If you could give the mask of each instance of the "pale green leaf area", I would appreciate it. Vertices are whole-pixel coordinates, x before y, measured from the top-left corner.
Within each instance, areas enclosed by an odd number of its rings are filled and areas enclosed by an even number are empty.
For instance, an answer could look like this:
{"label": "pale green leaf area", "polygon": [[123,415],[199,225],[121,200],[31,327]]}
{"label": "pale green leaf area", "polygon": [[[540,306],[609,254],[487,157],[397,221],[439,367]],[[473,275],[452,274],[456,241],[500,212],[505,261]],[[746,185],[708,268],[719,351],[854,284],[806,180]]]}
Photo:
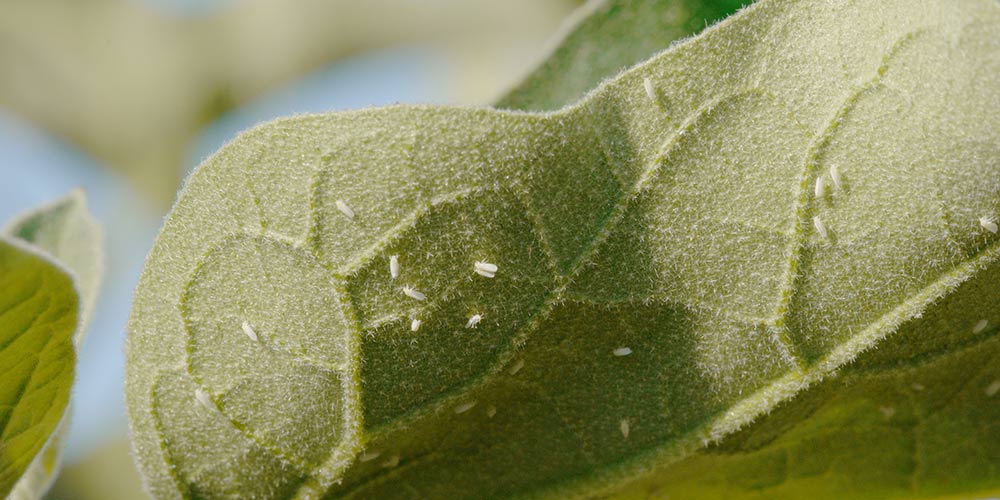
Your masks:
{"label": "pale green leaf area", "polygon": [[139,472],[135,467],[128,439],[123,432],[120,437],[116,437],[95,450],[87,454],[85,458],[66,464],[62,469],[46,498],[64,500],[102,500],[117,499],[140,500],[150,498],[145,493]]}
{"label": "pale green leaf area", "polygon": [[624,0],[591,0],[567,21],[558,43],[534,70],[496,102],[496,107],[529,111],[555,110],[580,98],[603,80],[655,54],[676,41],[695,34],[707,26],[726,17],[752,1],[748,0],[649,0],[642,1]]}
{"label": "pale green leaf area", "polygon": [[[791,495],[830,485],[831,494],[867,486],[866,494],[923,496],[998,488],[991,354],[1000,322],[1000,244],[989,223],[1000,215],[1000,8],[994,0],[853,1],[765,0],[606,82],[574,105],[549,113],[404,106],[284,119],[250,130],[211,158],[190,177],[149,258],[133,306],[127,350],[127,396],[135,450],[150,492],[158,498],[566,498],[605,495],[654,496],[672,486],[680,497],[769,491]],[[888,445],[855,455],[848,444],[872,444],[875,437]],[[884,474],[852,478],[852,469]]]}
{"label": "pale green leaf area", "polygon": [[[0,382],[0,498],[7,498],[18,481],[47,444],[62,419],[69,400],[76,356],[72,337],[78,326],[79,299],[72,280],[64,269],[28,246],[15,240],[0,238],[0,373],[4,374]],[[19,486],[14,498],[29,498],[27,489],[46,483],[44,472],[54,470],[54,463],[43,457],[39,462],[42,470],[33,469],[26,477],[26,486]]]}
{"label": "pale green leaf area", "polygon": [[82,190],[75,190],[67,195],[48,204],[25,213],[9,222],[4,232],[8,236],[25,241],[46,252],[72,272],[80,292],[83,305],[83,320],[74,340],[79,345],[97,298],[103,267],[103,233],[99,225],[87,209],[86,198]]}
{"label": "pale green leaf area", "polygon": [[[80,346],[97,296],[102,267],[102,230],[87,209],[86,199],[82,191],[75,190],[64,197],[20,215],[8,223],[3,232],[5,237],[30,245],[32,251],[41,253],[59,264],[61,272],[68,274],[75,288],[72,292],[74,302],[61,307],[72,307],[74,316],[79,308],[80,315],[72,339],[74,346]],[[75,356],[65,357],[65,350],[59,350],[60,356],[50,355],[42,361],[39,357],[37,372],[68,370],[69,380],[53,379],[53,384],[65,384],[66,388],[58,387],[60,397],[50,399],[51,408],[40,407],[33,409],[39,429],[48,429],[50,437],[41,450],[24,456],[34,458],[5,498],[13,500],[26,500],[39,498],[48,490],[60,466],[62,448],[69,430],[69,404],[62,392],[71,385]],[[0,381],[4,391],[17,389],[15,384],[26,384],[22,376]],[[51,411],[62,411],[62,418],[54,428],[46,419]],[[12,362],[24,363],[23,357],[30,353],[22,353],[12,358]],[[45,340],[45,332],[37,333],[37,341]],[[60,342],[60,337],[53,335],[52,342]],[[29,395],[23,395],[22,399],[27,400]],[[59,307],[55,301],[51,307]],[[24,284],[34,286],[30,281]],[[38,391],[52,391],[44,388]]]}

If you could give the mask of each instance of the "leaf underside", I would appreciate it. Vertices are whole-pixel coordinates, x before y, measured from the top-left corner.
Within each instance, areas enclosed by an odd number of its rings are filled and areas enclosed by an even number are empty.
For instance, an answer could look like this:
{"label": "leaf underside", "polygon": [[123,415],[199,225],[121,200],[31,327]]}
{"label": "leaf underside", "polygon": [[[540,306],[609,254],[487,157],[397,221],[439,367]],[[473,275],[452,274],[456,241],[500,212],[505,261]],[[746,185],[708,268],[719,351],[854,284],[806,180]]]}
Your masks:
{"label": "leaf underside", "polygon": [[[420,498],[778,496],[926,496],[999,488],[995,355],[1000,314],[1000,244],[985,222],[1000,215],[1000,9],[994,0],[840,2],[765,0],[607,82],[572,106],[547,114],[405,106],[285,119],[250,130],[211,158],[190,177],[147,262],[129,322],[127,396],[136,452],[152,493],[159,498]],[[475,272],[476,261],[497,264],[495,278]],[[390,275],[390,256],[398,256],[399,276]]]}

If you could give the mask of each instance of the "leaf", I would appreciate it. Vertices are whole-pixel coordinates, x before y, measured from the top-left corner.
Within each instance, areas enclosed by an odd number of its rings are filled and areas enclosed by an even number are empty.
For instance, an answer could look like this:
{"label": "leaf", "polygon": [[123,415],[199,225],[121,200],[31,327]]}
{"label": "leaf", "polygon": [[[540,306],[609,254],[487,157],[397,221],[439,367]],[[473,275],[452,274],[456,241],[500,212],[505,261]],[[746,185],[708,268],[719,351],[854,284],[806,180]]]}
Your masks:
{"label": "leaf", "polygon": [[745,4],[748,0],[591,0],[568,21],[551,53],[522,81],[497,101],[496,106],[502,108],[539,111],[554,110],[576,101],[602,81],[651,56],[678,40],[695,34],[708,25],[728,16]]}
{"label": "leaf", "polygon": [[[73,296],[82,303],[79,320],[75,327],[73,342],[77,347],[82,340],[98,291],[101,272],[102,238],[100,227],[87,210],[84,193],[77,189],[61,199],[23,214],[11,221],[3,232],[4,237],[29,245],[32,252],[40,253],[57,264],[61,273],[66,273],[74,285]],[[48,427],[48,422],[34,423],[41,430],[48,428],[50,436],[41,451],[33,451],[34,458],[13,487],[0,489],[4,497],[13,500],[40,498],[49,488],[59,468],[62,449],[69,427],[69,406],[66,398],[55,398],[45,414],[62,409],[62,417],[54,429]],[[69,384],[71,384],[75,357],[57,357],[44,363],[38,361],[36,370],[69,370]],[[11,384],[25,383],[22,377],[3,381],[0,391],[26,390]],[[23,362],[23,355],[8,362]],[[13,368],[0,362],[0,368]],[[44,332],[35,334],[44,339]],[[10,472],[15,472],[18,466],[14,465]],[[73,302],[74,314],[78,305]],[[26,395],[25,399],[38,396]],[[23,462],[24,458],[19,456],[18,461]]]}
{"label": "leaf", "polygon": [[[713,445],[709,451],[602,495],[609,498],[771,498],[915,498],[915,484],[935,497],[956,490],[953,484],[964,484],[967,493],[981,497],[996,496],[1000,490],[989,491],[990,483],[977,492],[976,481],[1000,475],[1000,443],[996,439],[997,405],[988,402],[1000,389],[1000,376],[989,367],[996,354],[988,350],[995,342],[985,327],[970,340],[957,339],[958,352],[933,351],[896,370],[855,368],[867,364],[875,351],[767,416],[762,421]],[[681,3],[611,1],[591,3],[585,17],[577,16],[552,54],[521,84],[501,99],[497,106],[529,110],[557,109],[578,97],[593,84],[642,58],[641,47],[650,54],[667,44],[648,44],[655,39],[672,40],[691,33],[677,34],[677,26],[662,22],[676,18],[664,15]],[[981,277],[977,286],[964,285],[965,294],[953,293],[947,308],[939,306],[901,329],[911,331],[910,336],[896,335],[900,350],[920,336],[940,336],[941,325],[969,334],[969,324],[960,324],[966,304],[958,304],[957,296],[970,305],[978,294],[995,294]],[[705,9],[739,7],[735,5],[689,5],[686,10],[694,22]],[[949,451],[918,460],[919,451],[936,447]],[[941,442],[942,437],[954,436],[958,427],[964,440],[949,443]],[[697,23],[688,22],[687,29],[698,29]],[[723,18],[722,11],[705,19]],[[935,380],[930,392],[924,383]],[[844,409],[852,413],[848,419],[843,418]],[[934,376],[947,371],[948,377]]]}
{"label": "leaf", "polygon": [[63,448],[68,435],[70,407],[68,403],[62,418],[52,433],[52,436],[28,467],[14,486],[7,498],[9,500],[35,500],[43,497],[53,483],[61,465]]}
{"label": "leaf", "polygon": [[995,246],[974,264],[990,263],[924,310],[921,315],[905,322],[875,349],[864,353],[837,374],[809,388],[753,424],[700,453],[605,496],[624,499],[671,498],[797,499],[802,498],[832,499],[941,498],[988,498],[1000,492],[997,478],[1000,473],[1000,368],[995,361],[1000,353],[1000,294],[996,293],[1000,275]]}
{"label": "leaf", "polygon": [[19,239],[45,251],[63,265],[69,268],[79,289],[84,307],[82,325],[78,330],[74,342],[79,345],[95,303],[102,273],[102,230],[87,208],[86,198],[82,190],[75,190],[64,197],[25,213],[10,221],[3,232],[8,236]]}
{"label": "leaf", "polygon": [[[3,237],[0,241],[0,373],[4,373],[0,385],[0,497],[5,498],[42,450],[59,424],[68,403],[76,357],[72,338],[78,324],[79,301],[71,278],[60,266],[23,243]],[[38,480],[33,471],[28,476],[29,482]]]}
{"label": "leaf", "polygon": [[[127,397],[136,453],[151,491],[157,498],[562,498],[606,494],[656,497],[658,488],[675,487],[681,496],[711,496],[719,492],[805,492],[809,481],[752,482],[777,477],[750,453],[806,445],[791,438],[833,430],[861,444],[856,427],[925,413],[935,446],[908,451],[930,464],[965,463],[954,482],[890,468],[897,462],[865,460],[863,471],[885,470],[884,480],[822,465],[822,457],[855,458],[849,450],[816,454],[815,468],[843,487],[896,495],[905,476],[910,497],[1000,488],[989,460],[956,458],[965,451],[986,459],[996,450],[984,384],[994,373],[972,343],[991,353],[1000,319],[999,238],[980,220],[1000,217],[1000,35],[1000,8],[993,0],[846,2],[765,0],[608,81],[572,106],[547,114],[405,106],[285,119],[250,130],[193,173],[151,253],[133,304],[127,353]],[[928,403],[891,392],[916,376],[926,380]],[[398,278],[390,273],[391,256],[398,257]],[[929,414],[930,408],[945,408],[947,419]],[[864,372],[876,364],[885,376]]]}

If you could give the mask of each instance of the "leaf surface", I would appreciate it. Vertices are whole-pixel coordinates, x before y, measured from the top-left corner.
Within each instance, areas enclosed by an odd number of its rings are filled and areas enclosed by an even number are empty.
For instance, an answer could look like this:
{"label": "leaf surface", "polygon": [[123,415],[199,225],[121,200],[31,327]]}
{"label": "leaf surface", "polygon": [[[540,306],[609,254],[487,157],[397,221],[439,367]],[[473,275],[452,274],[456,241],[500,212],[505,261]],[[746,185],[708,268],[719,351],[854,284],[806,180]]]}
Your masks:
{"label": "leaf surface", "polygon": [[595,87],[604,79],[609,78],[629,67],[646,59],[677,41],[697,33],[708,25],[725,18],[746,4],[747,0],[591,0],[568,20],[554,48],[532,72],[497,101],[496,107],[503,108],[536,111],[554,110],[573,102]]}
{"label": "leaf surface", "polygon": [[893,334],[840,371],[779,406],[758,421],[698,453],[625,486],[606,491],[601,497],[625,499],[694,498],[783,499],[813,498],[824,499],[855,498],[861,499],[988,498],[1000,492],[997,478],[1000,473],[1000,368],[995,361],[1000,353],[1000,294],[997,290],[1000,268],[994,256],[974,277],[962,283],[917,316],[903,323]]}
{"label": "leaf surface", "polygon": [[[962,491],[957,498],[996,496],[994,483],[982,480],[1000,475],[1000,443],[995,441],[998,404],[990,402],[1000,390],[1000,375],[990,369],[994,356],[987,318],[991,312],[975,305],[979,295],[998,295],[987,283],[1000,277],[985,273],[972,284],[963,285],[963,293],[952,293],[946,305],[938,305],[900,329],[910,332],[880,349],[896,357],[899,350],[909,349],[915,358],[912,362],[898,361],[895,369],[857,369],[870,363],[885,364],[885,357],[871,353],[748,428],[715,444],[706,452],[601,494],[609,498],[768,498],[938,498]],[[639,47],[652,53],[660,47],[645,44],[652,39],[672,40],[689,33],[678,32],[677,2],[637,2],[623,1],[594,2],[575,19],[559,44],[533,74],[501,100],[497,106],[521,109],[553,109],[566,105],[588,88],[578,81],[596,82],[641,59]],[[685,27],[692,29],[699,15],[740,5],[708,2],[683,9],[692,18]],[[922,338],[940,338],[932,349],[907,347],[920,344]],[[942,348],[952,336],[957,352],[945,352]],[[967,333],[980,327],[979,335],[949,335],[948,330]]]}
{"label": "leaf surface", "polygon": [[[189,180],[150,255],[136,296],[129,327],[127,396],[136,452],[152,493],[159,498],[561,498],[599,494],[651,496],[666,483],[695,488],[720,460],[735,463],[725,438],[752,440],[756,430],[817,422],[795,410],[799,404],[829,404],[831,426],[851,430],[848,403],[915,414],[932,404],[888,398],[857,402],[865,393],[836,392],[836,370],[860,370],[871,356],[888,366],[889,379],[905,376],[905,359],[942,353],[919,369],[941,379],[941,394],[965,394],[947,377],[967,342],[990,343],[1000,323],[997,282],[998,239],[980,220],[1000,215],[1000,49],[1000,8],[993,0],[842,2],[765,0],[610,80],[572,106],[546,114],[409,106],[285,119],[251,130],[210,158]],[[988,468],[972,467],[961,482],[913,481],[915,494],[998,487]],[[865,387],[885,389],[887,381],[858,374]],[[720,491],[750,491],[754,486],[721,484]],[[483,263],[496,264],[495,277],[483,276]],[[970,415],[960,403],[948,411]]]}
{"label": "leaf surface", "polygon": [[6,498],[46,444],[62,418],[69,399],[75,363],[73,336],[78,324],[78,297],[71,278],[62,268],[23,243],[4,238],[0,242],[0,371],[3,375],[0,385],[0,497]]}
{"label": "leaf surface", "polygon": [[9,222],[4,232],[7,236],[24,241],[46,252],[73,273],[83,304],[83,314],[82,325],[73,340],[79,345],[96,301],[103,268],[103,231],[88,210],[85,196],[82,190],[75,190],[66,196],[22,214]]}
{"label": "leaf surface", "polygon": [[[68,274],[75,288],[74,294],[82,305],[72,304],[80,309],[80,317],[73,336],[74,346],[80,346],[97,296],[102,268],[102,231],[87,209],[85,196],[79,189],[64,197],[25,213],[10,221],[4,231],[6,237],[29,245],[32,250],[58,262],[62,271]],[[62,418],[51,432],[51,437],[17,481],[7,498],[14,500],[25,500],[39,498],[48,490],[60,466],[62,449],[69,429],[69,406],[66,400],[56,398],[52,400],[53,408],[64,408]],[[46,362],[50,369],[66,369],[62,366],[68,363],[71,376],[76,357],[51,359]],[[38,425],[47,426],[48,422],[39,422]]]}

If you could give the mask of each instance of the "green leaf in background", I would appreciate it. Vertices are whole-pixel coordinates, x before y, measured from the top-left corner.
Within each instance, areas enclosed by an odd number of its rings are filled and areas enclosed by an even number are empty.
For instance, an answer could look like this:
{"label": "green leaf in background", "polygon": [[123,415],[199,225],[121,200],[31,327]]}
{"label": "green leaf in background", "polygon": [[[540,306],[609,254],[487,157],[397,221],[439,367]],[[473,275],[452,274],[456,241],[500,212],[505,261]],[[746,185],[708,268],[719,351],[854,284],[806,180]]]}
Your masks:
{"label": "green leaf in background", "polygon": [[554,110],[576,101],[602,81],[651,56],[678,40],[695,34],[707,26],[730,15],[750,0],[591,0],[567,22],[559,42],[533,72],[497,101],[496,106],[502,108],[536,111]]}
{"label": "green leaf in background", "polygon": [[[1000,324],[999,245],[993,222],[1000,216],[1000,8],[994,0],[847,2],[765,0],[605,83],[579,103],[550,114],[407,106],[285,119],[254,129],[224,148],[192,175],[149,257],[133,306],[127,355],[127,397],[136,453],[151,491],[157,498],[560,498],[597,495],[653,497],[673,487],[682,496],[797,494],[814,489],[921,497],[1000,488],[992,463],[995,369],[986,365]],[[933,439],[908,440],[897,423],[926,426]],[[939,472],[962,463],[949,482]]]}
{"label": "green leaf in background", "polygon": [[3,375],[0,385],[0,497],[5,498],[49,440],[61,419],[68,403],[75,362],[75,352],[72,339],[79,323],[78,313],[79,301],[70,276],[59,266],[22,243],[3,238],[0,242],[0,357],[0,371]]}
{"label": "green leaf in background", "polygon": [[[65,197],[21,215],[8,224],[3,237],[38,254],[36,259],[45,261],[70,282],[69,292],[43,275],[35,281],[18,279],[15,273],[29,271],[24,265],[11,264],[0,278],[6,280],[4,291],[26,296],[44,310],[44,314],[36,314],[26,331],[23,318],[31,315],[33,310],[10,299],[4,301],[9,316],[21,310],[22,318],[3,317],[9,349],[6,360],[0,359],[0,373],[11,373],[0,382],[0,390],[18,399],[8,409],[18,415],[9,438],[5,435],[0,448],[21,450],[4,461],[0,458],[0,468],[15,481],[13,487],[0,481],[0,497],[23,500],[40,498],[50,486],[60,465],[62,446],[68,431],[68,393],[75,365],[75,348],[81,342],[98,290],[102,264],[102,232],[87,209],[83,191],[76,190]],[[65,349],[62,329],[44,323],[59,309],[72,315],[70,349]],[[39,348],[46,352],[26,352],[24,346]],[[52,414],[62,415],[53,429]],[[60,294],[46,293],[46,287],[55,287]],[[38,438],[44,446],[40,451],[36,447]],[[71,303],[65,297],[66,292],[73,294]],[[31,442],[16,432],[35,438]],[[31,462],[25,470],[25,460]]]}

